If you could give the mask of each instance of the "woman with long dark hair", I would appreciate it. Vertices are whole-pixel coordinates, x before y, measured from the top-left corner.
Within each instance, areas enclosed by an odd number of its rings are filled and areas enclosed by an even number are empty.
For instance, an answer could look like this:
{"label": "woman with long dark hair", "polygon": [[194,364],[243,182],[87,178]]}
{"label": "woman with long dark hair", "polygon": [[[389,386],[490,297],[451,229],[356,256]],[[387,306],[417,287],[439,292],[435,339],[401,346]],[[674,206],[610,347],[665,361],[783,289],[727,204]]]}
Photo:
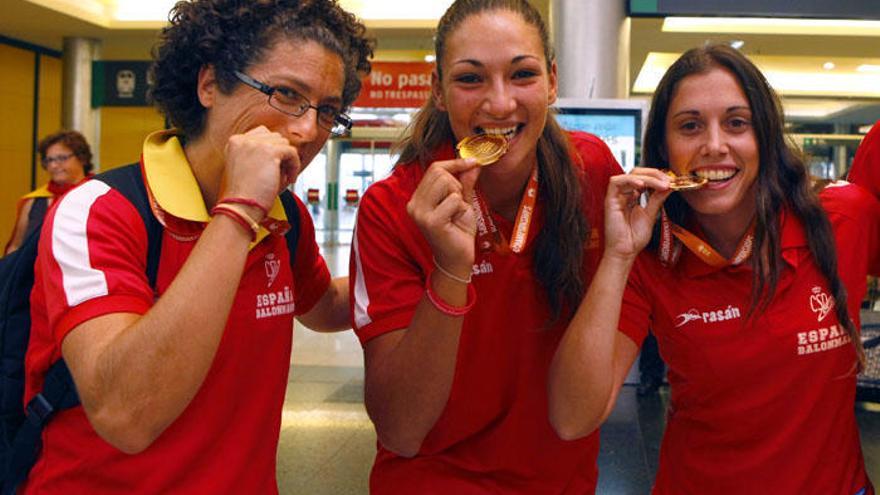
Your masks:
{"label": "woman with long dark hair", "polygon": [[[815,194],[801,158],[785,140],[780,103],[762,74],[746,57],[728,46],[712,45],[688,51],[670,67],[654,94],[644,145],[645,167],[612,179],[606,200],[606,249],[595,278],[553,361],[549,379],[550,419],[561,437],[573,439],[590,433],[604,420],[650,326],[669,369],[671,397],[654,494],[741,493],[840,494],[873,493],[865,471],[853,409],[856,374],[863,354],[858,334],[859,303],[865,293],[865,276],[872,260],[879,255],[880,207],[872,196],[854,185],[834,184]],[[671,179],[660,168],[704,185],[698,189],[671,193]],[[651,191],[645,204],[639,198],[645,190]]]}
{"label": "woman with long dark hair", "polygon": [[[433,95],[416,117],[402,146],[401,159],[390,177],[371,186],[361,203],[353,245],[351,271],[355,329],[365,348],[365,404],[378,433],[379,449],[371,476],[371,493],[593,493],[596,482],[597,434],[575,442],[563,442],[554,433],[547,419],[546,372],[557,344],[601,255],[602,199],[609,177],[621,171],[607,147],[596,136],[562,131],[548,110],[556,96],[556,67],[544,22],[526,0],[457,0],[440,20],[435,40],[437,64],[432,83]],[[497,162],[478,169],[475,162],[456,158],[455,142],[480,134],[492,134],[507,142],[508,150]]]}

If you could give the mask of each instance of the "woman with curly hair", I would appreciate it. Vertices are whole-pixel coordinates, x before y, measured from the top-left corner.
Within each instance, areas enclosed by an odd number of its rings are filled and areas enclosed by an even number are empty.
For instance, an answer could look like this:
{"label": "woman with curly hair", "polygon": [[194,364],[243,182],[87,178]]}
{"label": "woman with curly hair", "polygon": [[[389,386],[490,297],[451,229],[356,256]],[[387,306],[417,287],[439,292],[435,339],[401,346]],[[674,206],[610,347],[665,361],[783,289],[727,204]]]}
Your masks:
{"label": "woman with curly hair", "polygon": [[[563,438],[574,439],[592,433],[605,418],[649,328],[657,337],[659,350],[667,364],[671,396],[653,494],[743,494],[864,495],[874,493],[865,469],[854,411],[856,375],[864,355],[858,333],[860,303],[866,291],[866,275],[880,256],[880,205],[865,189],[846,183],[832,184],[815,194],[801,157],[785,140],[780,102],[760,71],[743,54],[725,45],[712,45],[687,51],[667,71],[654,94],[644,145],[645,167],[612,179],[605,202],[606,250],[586,297],[560,345],[549,374],[550,420]],[[696,189],[672,191],[670,177],[662,169],[668,169]],[[646,189],[650,194],[645,204],[639,198]]]}
{"label": "woman with curly hair", "polygon": [[48,208],[58,198],[91,175],[93,167],[90,147],[84,136],[76,131],[59,131],[42,139],[37,147],[42,167],[49,173],[50,179],[47,184],[22,197],[17,206],[16,220],[12,234],[3,253],[8,254],[18,249],[26,237],[36,228],[41,225]]}
{"label": "woman with curly hair", "polygon": [[[350,270],[353,289],[355,330],[365,349],[365,404],[378,433],[379,447],[369,484],[373,494],[448,493],[593,493],[597,480],[598,434],[572,443],[558,439],[547,419],[546,376],[553,352],[583,294],[601,253],[601,243],[592,235],[601,232],[602,202],[609,176],[622,172],[607,146],[595,136],[562,131],[549,110],[557,94],[557,71],[547,30],[538,12],[525,0],[457,0],[440,19],[435,39],[436,69],[432,79],[433,95],[415,118],[392,176],[369,187],[359,209]],[[478,169],[474,161],[456,157],[455,144],[462,139],[483,136],[505,143],[508,151],[495,162]]]}
{"label": "woman with curly hair", "polygon": [[[43,430],[41,454],[23,489],[23,493],[155,494],[160,493],[277,493],[275,470],[282,407],[288,375],[294,315],[311,329],[327,331],[349,328],[347,279],[332,279],[315,242],[314,228],[303,204],[284,190],[320,151],[330,135],[344,133],[352,123],[345,113],[360,89],[360,77],[369,71],[373,44],[364,37],[365,27],[331,0],[197,0],[177,3],[155,53],[152,97],[175,128],[150,135],[136,155],[154,215],[162,227],[161,251],[155,287],[144,276],[149,237],[136,208],[123,195],[100,180],[92,180],[65,196],[47,218],[40,244],[33,298],[33,327],[27,359],[27,400],[39,390],[48,365],[62,357],[69,367],[82,405],[60,412]],[[294,221],[299,223],[297,239],[282,234]]]}

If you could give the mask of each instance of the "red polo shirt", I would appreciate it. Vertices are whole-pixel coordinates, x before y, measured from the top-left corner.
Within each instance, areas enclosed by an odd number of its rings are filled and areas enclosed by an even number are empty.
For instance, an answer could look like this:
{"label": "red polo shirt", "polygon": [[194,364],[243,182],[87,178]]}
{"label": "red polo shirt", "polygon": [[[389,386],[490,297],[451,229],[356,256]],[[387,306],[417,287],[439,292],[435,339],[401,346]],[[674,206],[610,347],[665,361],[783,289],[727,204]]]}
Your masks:
{"label": "red polo shirt", "polygon": [[[183,413],[142,454],[126,455],[102,440],[92,428],[81,406],[60,412],[43,431],[43,450],[24,488],[24,493],[94,494],[223,493],[277,493],[275,470],[282,404],[287,384],[294,314],[306,313],[324,293],[331,277],[314,241],[314,228],[304,206],[300,201],[300,234],[295,263],[291,266],[285,239],[263,231],[251,249],[220,345],[204,383]],[[36,393],[50,364],[61,357],[60,346],[67,333],[78,325],[100,315],[119,312],[144,313],[153,305],[153,294],[145,275],[147,240],[144,224],[137,211],[120,193],[96,179],[70,192],[50,211],[42,232],[32,297],[32,333],[26,361],[27,385],[26,402]],[[159,204],[165,223],[157,284],[159,295],[165,291],[188,257],[210,217],[178,140],[166,132],[149,136],[142,152],[147,185]],[[270,216],[285,220],[283,207],[277,201]]]}
{"label": "red polo shirt", "polygon": [[[654,494],[747,494],[852,495],[868,484],[853,408],[856,376],[854,349],[836,317],[828,284],[810,254],[802,222],[787,211],[782,216],[781,250],[783,266],[777,291],[768,308],[749,315],[753,277],[749,264],[713,269],[684,248],[679,264],[671,269],[662,267],[655,252],[644,251],[639,257],[627,283],[619,330],[640,344],[650,328],[658,338],[660,352],[669,369],[671,397]],[[865,294],[869,262],[880,256],[880,204],[860,187],[844,185],[828,187],[820,196],[831,221],[836,239],[839,276],[847,288],[849,314],[858,323],[860,302]]]}
{"label": "red polo shirt", "polygon": [[[478,253],[473,269],[473,282],[477,295],[476,306],[464,317],[453,385],[447,405],[414,458],[399,458],[380,444],[370,480],[371,494],[449,494],[524,493],[533,494],[594,493],[597,475],[598,435],[568,443],[559,439],[548,421],[546,385],[548,367],[568,321],[548,325],[549,310],[544,291],[533,274],[534,239],[543,226],[543,211],[539,201],[524,251],[520,254]],[[352,249],[351,266],[355,329],[362,342],[386,333],[407,327],[424,292],[426,275],[433,271],[432,250],[404,208],[423,175],[424,169],[417,164],[398,165],[390,177],[371,186],[362,199]],[[585,256],[583,275],[588,283],[601,255],[602,209],[609,176],[622,172],[606,145],[593,135],[572,134],[584,194],[583,208],[594,235]],[[509,240],[513,225],[495,214],[493,220]],[[450,144],[438,151],[435,160],[451,159],[454,155]]]}

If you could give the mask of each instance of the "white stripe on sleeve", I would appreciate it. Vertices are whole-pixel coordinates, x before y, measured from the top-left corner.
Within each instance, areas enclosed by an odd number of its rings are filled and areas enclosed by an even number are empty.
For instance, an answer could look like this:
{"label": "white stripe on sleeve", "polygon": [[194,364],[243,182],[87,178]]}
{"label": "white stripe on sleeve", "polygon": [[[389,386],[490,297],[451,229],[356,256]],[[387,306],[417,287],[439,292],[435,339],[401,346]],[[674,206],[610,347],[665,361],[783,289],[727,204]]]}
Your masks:
{"label": "white stripe on sleeve", "polygon": [[92,267],[88,248],[87,223],[91,207],[100,197],[110,191],[110,186],[98,180],[91,180],[74,189],[61,199],[56,211],[51,233],[51,251],[61,270],[62,276],[62,283],[68,306],[72,307],[88,300],[109,294],[105,273]]}
{"label": "white stripe on sleeve", "polygon": [[356,270],[355,274],[354,297],[354,320],[356,328],[362,328],[372,322],[368,312],[368,307],[370,302],[368,293],[366,287],[358,245],[358,237],[357,226],[355,226],[353,237],[353,252],[355,259],[355,264]]}

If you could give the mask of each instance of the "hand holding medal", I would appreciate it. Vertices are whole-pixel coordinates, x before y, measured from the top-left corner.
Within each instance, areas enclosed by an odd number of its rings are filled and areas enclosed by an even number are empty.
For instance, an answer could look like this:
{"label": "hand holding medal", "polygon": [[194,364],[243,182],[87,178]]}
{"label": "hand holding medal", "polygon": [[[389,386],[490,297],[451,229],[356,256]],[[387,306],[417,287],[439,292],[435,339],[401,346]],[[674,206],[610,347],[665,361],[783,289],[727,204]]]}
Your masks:
{"label": "hand holding medal", "polygon": [[474,240],[476,229],[476,213],[470,205],[480,168],[473,158],[436,161],[429,166],[412,196],[407,204],[407,212],[419,228],[430,245],[436,259],[446,269],[464,278],[469,274],[475,257]]}
{"label": "hand holding medal", "polygon": [[[673,190],[669,176],[659,169],[637,167],[629,174],[618,175],[610,178],[605,204],[605,244],[606,254],[613,254],[623,258],[632,259],[646,246],[651,237],[653,227],[661,207]],[[652,189],[643,206],[640,199],[647,189]]]}

